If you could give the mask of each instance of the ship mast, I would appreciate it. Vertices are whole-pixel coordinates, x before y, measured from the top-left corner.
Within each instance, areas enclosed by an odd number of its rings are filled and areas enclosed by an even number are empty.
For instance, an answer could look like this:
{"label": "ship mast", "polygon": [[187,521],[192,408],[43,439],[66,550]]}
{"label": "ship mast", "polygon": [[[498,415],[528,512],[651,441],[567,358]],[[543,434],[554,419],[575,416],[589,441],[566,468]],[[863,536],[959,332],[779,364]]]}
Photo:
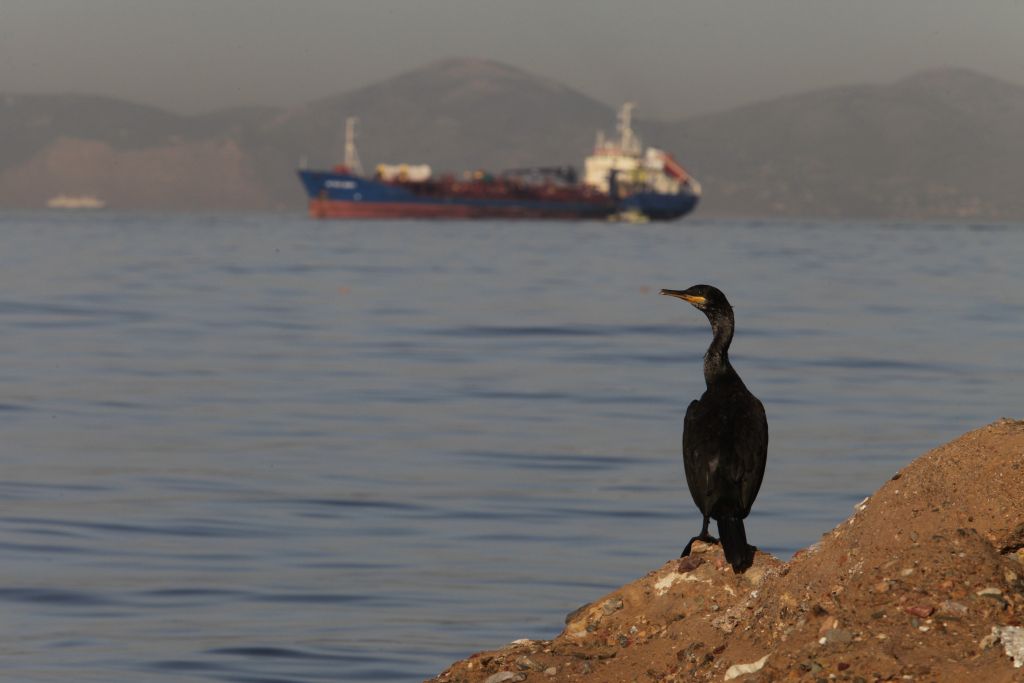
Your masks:
{"label": "ship mast", "polygon": [[621,108],[618,117],[618,129],[620,133],[620,148],[622,152],[628,154],[640,152],[641,143],[634,133],[631,126],[631,117],[635,104],[631,102],[625,102]]}
{"label": "ship mast", "polygon": [[344,163],[351,173],[361,176],[363,172],[355,143],[356,134],[355,127],[359,119],[355,116],[351,116],[346,119],[345,138],[345,152]]}

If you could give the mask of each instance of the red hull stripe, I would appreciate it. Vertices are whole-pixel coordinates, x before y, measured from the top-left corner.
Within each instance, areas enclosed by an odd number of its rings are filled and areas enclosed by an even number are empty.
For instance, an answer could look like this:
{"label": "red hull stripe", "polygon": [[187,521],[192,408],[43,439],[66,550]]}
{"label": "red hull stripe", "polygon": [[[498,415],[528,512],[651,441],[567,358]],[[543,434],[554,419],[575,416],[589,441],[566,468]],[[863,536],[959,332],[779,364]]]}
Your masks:
{"label": "red hull stripe", "polygon": [[474,206],[462,204],[443,204],[408,202],[396,203],[374,202],[354,202],[311,199],[309,205],[309,216],[316,218],[471,218],[490,217],[513,218],[558,218],[567,219],[602,218],[614,212],[613,207],[597,206],[585,211],[553,208],[549,209],[520,206]]}

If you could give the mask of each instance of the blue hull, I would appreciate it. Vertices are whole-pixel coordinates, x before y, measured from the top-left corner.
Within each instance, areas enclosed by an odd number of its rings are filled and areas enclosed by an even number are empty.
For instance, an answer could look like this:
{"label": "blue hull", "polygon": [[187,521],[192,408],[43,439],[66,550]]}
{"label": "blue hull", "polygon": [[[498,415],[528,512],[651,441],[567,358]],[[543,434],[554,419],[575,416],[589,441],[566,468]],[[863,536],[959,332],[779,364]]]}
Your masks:
{"label": "blue hull", "polygon": [[691,192],[683,192],[676,194],[661,194],[649,192],[633,194],[619,201],[620,212],[638,212],[652,220],[672,220],[683,216],[690,212],[696,207],[699,197]]}
{"label": "blue hull", "polygon": [[653,220],[670,220],[685,215],[695,207],[698,197],[687,190],[676,194],[638,193],[617,201],[607,196],[588,193],[580,188],[567,192],[565,196],[544,197],[542,190],[535,190],[522,197],[472,196],[473,192],[456,194],[436,183],[386,183],[343,172],[298,170],[298,174],[309,197],[309,213],[316,218],[482,218],[488,217],[575,219],[602,219],[623,212],[639,212]]}

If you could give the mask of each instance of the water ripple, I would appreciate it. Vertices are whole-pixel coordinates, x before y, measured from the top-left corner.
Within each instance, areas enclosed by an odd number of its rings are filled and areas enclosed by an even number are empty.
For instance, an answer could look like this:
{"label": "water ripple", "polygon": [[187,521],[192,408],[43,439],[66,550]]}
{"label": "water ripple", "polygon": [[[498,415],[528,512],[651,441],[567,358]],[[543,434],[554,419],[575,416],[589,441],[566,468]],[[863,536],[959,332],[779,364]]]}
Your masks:
{"label": "water ripple", "polygon": [[117,603],[92,593],[53,588],[0,588],[0,601],[29,603],[75,607],[111,606]]}
{"label": "water ripple", "polygon": [[473,460],[481,460],[493,463],[500,463],[502,467],[527,468],[574,471],[581,470],[597,471],[618,469],[639,463],[639,458],[627,457],[541,453],[526,453],[506,451],[462,451],[454,455]]}
{"label": "water ripple", "polygon": [[225,656],[232,656],[250,658],[290,659],[327,661],[353,663],[370,663],[378,661],[376,657],[361,655],[335,654],[288,648],[265,646],[218,648],[207,650],[206,654]]}
{"label": "water ripple", "polygon": [[127,309],[103,308],[44,303],[31,303],[12,301],[0,301],[0,316],[15,318],[12,324],[24,327],[34,327],[38,328],[83,327],[113,323],[139,323],[151,321],[156,317],[149,312]]}

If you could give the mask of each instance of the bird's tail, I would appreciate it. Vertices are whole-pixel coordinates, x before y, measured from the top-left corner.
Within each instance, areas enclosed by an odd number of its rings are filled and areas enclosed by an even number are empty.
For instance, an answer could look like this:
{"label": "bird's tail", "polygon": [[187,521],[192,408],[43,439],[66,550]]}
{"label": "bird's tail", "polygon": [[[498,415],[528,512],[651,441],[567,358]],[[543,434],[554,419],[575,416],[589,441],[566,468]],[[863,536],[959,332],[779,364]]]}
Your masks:
{"label": "bird's tail", "polygon": [[720,518],[717,522],[720,539],[726,559],[733,568],[734,572],[739,573],[744,571],[752,564],[753,556],[752,550],[747,543],[743,520],[739,518]]}

